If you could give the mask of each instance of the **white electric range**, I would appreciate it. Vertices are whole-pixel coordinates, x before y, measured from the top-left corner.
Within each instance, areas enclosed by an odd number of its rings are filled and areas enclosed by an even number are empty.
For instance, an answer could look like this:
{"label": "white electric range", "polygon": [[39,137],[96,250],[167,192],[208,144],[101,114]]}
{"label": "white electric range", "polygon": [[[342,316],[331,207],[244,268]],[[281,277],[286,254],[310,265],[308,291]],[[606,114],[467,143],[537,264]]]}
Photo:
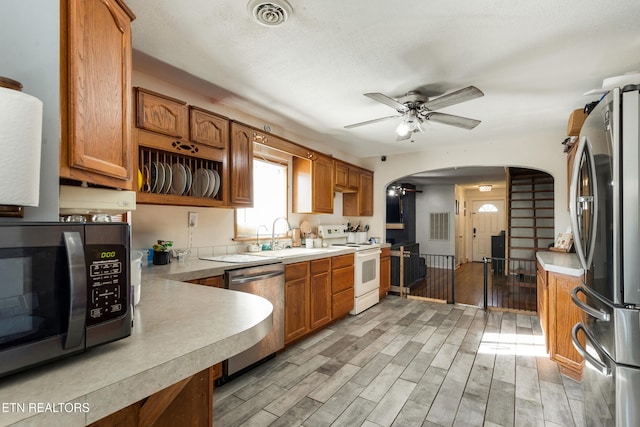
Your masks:
{"label": "white electric range", "polygon": [[379,302],[380,270],[380,244],[367,242],[365,233],[347,233],[347,225],[318,225],[318,236],[323,239],[323,243],[332,246],[340,246],[351,247],[355,249],[354,260],[354,307],[349,313],[353,315],[358,314]]}

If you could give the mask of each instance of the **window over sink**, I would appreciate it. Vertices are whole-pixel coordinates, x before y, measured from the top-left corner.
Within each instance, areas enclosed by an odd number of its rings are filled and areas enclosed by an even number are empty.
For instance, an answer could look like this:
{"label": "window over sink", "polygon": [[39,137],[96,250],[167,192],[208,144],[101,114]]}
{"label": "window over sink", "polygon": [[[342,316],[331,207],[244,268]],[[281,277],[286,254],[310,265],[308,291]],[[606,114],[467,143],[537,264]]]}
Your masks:
{"label": "window over sink", "polygon": [[[281,217],[287,217],[287,189],[288,165],[286,159],[275,159],[262,157],[253,159],[253,184],[254,188],[253,207],[235,209],[236,239],[251,238],[255,239],[258,231],[261,237],[271,236],[271,227],[274,219]],[[276,234],[285,233],[285,229],[276,229]],[[262,227],[258,230],[261,225],[267,228]]]}

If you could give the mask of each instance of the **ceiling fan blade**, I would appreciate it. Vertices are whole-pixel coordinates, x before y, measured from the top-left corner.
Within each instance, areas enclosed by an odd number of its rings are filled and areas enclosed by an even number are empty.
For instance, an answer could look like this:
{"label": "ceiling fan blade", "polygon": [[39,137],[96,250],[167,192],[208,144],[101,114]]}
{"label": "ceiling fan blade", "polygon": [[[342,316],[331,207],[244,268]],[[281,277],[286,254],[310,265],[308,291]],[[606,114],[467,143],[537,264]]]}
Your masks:
{"label": "ceiling fan blade", "polygon": [[408,109],[405,105],[390,97],[381,93],[365,93],[364,95],[372,99],[382,103],[389,106],[394,109],[400,113],[405,113]]}
{"label": "ceiling fan blade", "polygon": [[425,118],[426,120],[458,127],[468,129],[472,129],[482,122],[481,121],[473,119],[458,116],[442,113],[434,112],[430,112]]}
{"label": "ceiling fan blade", "polygon": [[432,111],[436,110],[480,97],[481,97],[485,94],[474,86],[467,87],[428,101],[423,104],[422,107]]}
{"label": "ceiling fan blade", "polygon": [[367,125],[387,120],[401,117],[403,116],[394,115],[396,116],[389,116],[381,118],[371,120],[367,121],[344,126],[345,129],[350,129],[356,127]]}

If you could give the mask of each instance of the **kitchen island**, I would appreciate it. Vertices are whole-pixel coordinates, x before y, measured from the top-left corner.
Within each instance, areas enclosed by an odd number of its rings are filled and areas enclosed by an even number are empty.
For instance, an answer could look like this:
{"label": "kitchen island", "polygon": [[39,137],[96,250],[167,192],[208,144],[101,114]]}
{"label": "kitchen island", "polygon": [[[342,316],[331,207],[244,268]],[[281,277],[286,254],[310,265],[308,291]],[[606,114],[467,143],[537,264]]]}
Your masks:
{"label": "kitchen island", "polygon": [[135,308],[133,333],[127,338],[92,349],[85,353],[54,362],[0,379],[0,426],[13,425],[46,426],[85,426],[185,379],[250,347],[261,340],[271,328],[273,307],[268,301],[253,295],[184,283],[159,277],[149,267],[143,276],[141,303]]}

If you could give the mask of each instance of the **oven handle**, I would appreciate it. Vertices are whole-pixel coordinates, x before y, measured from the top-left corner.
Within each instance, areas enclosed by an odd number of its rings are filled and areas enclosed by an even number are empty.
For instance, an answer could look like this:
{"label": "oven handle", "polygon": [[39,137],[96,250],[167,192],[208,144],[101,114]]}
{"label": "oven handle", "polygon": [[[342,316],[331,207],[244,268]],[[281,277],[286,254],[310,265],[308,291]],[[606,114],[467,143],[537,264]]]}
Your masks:
{"label": "oven handle", "polygon": [[86,277],[86,269],[83,242],[79,232],[63,232],[63,238],[66,249],[69,272],[70,300],[68,324],[68,328],[64,344],[64,349],[69,349],[80,346],[83,343],[85,328],[87,293]]}
{"label": "oven handle", "polygon": [[364,257],[379,254],[381,254],[382,251],[379,249],[368,249],[364,250],[355,252],[355,257],[361,258]]}
{"label": "oven handle", "polygon": [[[603,354],[597,342],[591,333],[586,329],[582,323],[576,323],[571,330],[571,338],[574,347],[583,358],[597,370],[606,376],[611,376],[612,372],[611,368],[601,361],[602,359],[606,359],[607,356]],[[588,352],[580,343],[577,337],[577,333],[581,330],[585,334],[586,340],[590,342],[600,359],[599,360]]]}

